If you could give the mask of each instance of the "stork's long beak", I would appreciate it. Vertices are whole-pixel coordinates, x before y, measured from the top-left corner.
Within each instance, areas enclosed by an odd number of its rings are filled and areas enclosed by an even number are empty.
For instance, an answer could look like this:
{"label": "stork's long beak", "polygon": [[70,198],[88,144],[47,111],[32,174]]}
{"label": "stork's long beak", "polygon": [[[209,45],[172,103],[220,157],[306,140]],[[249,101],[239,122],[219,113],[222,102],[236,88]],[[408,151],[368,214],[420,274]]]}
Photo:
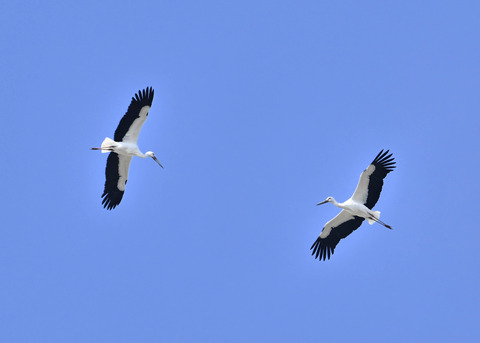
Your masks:
{"label": "stork's long beak", "polygon": [[155,156],[151,156],[153,160],[159,164],[163,169],[164,167],[163,166],[158,160]]}
{"label": "stork's long beak", "polygon": [[327,203],[328,201],[329,200],[325,200],[321,202],[315,205],[318,205],[316,206]]}

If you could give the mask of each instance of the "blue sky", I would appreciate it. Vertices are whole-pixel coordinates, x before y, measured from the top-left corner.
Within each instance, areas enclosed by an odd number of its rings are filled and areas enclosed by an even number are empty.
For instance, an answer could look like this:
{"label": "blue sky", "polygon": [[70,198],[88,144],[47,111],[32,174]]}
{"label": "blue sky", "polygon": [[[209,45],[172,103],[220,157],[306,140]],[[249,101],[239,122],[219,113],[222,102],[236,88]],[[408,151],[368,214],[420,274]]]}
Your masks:
{"label": "blue sky", "polygon": [[[386,342],[476,342],[480,336],[478,231],[480,66],[478,3],[473,1],[340,1],[163,1],[5,2],[0,5],[0,98],[4,132],[0,139],[3,147],[0,258],[0,342]],[[339,244],[331,261],[319,262],[311,257],[309,249],[327,221],[339,212],[333,205],[314,206],[329,195],[342,202],[352,195],[361,172],[384,147],[393,151],[398,168],[386,178],[383,194],[375,209],[382,211],[382,219],[394,227],[393,231],[367,223]],[[134,158],[124,199],[118,208],[109,212],[101,206],[106,155],[88,150],[112,134],[135,92],[150,85],[155,89],[153,105],[138,142],[142,151],[154,150],[165,170],[150,160]]]}

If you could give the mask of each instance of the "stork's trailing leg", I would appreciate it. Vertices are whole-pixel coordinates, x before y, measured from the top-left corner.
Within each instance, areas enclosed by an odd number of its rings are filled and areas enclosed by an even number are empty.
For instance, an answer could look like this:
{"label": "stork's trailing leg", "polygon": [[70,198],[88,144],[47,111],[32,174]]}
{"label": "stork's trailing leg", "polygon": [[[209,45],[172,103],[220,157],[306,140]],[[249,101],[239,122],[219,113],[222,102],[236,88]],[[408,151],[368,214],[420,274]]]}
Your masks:
{"label": "stork's trailing leg", "polygon": [[107,137],[102,143],[100,148],[94,147],[96,148],[91,148],[91,150],[101,150],[103,154],[104,153],[113,152],[118,145],[118,143],[111,139]]}
{"label": "stork's trailing leg", "polygon": [[390,225],[386,224],[379,219],[374,217],[375,216],[371,216],[370,219],[373,220],[389,229],[393,229]]}

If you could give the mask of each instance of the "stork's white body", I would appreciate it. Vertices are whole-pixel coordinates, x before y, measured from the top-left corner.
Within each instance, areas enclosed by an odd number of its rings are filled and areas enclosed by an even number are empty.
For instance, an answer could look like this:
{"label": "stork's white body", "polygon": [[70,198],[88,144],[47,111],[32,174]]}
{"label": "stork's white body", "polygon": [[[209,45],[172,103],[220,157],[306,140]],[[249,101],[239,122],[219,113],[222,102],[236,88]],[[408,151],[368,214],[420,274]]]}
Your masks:
{"label": "stork's white body", "polygon": [[134,157],[132,156],[137,156],[143,158],[150,157],[146,154],[144,154],[140,151],[136,142],[125,141],[123,142],[116,142],[111,139],[107,137],[102,143],[101,148],[101,153],[108,153],[113,151],[120,155],[129,156]]}
{"label": "stork's white body", "polygon": [[375,223],[375,220],[370,218],[380,219],[380,211],[374,211],[368,208],[362,203],[356,201],[351,198],[342,203],[338,203],[333,197],[329,197],[333,200],[331,202],[336,206],[342,209],[355,216],[361,217],[367,220],[369,224]]}

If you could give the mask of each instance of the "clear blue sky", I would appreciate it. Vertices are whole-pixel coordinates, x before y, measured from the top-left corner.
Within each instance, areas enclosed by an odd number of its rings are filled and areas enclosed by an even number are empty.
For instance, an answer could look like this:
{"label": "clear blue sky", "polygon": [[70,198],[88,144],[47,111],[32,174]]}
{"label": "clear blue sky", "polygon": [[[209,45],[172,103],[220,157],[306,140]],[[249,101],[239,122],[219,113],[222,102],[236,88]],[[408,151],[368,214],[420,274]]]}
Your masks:
{"label": "clear blue sky", "polygon": [[[479,212],[480,110],[480,3],[473,1],[241,1],[94,1],[72,2],[4,1],[0,6],[0,99],[3,124],[1,177],[2,183],[0,241],[0,342],[477,342],[480,335]],[[311,257],[309,249],[325,223],[339,211],[332,205],[314,206],[329,195],[343,201],[352,195],[361,172],[382,148],[392,149],[398,168],[388,176],[377,209],[394,230],[366,224],[339,244],[331,261],[321,263]],[[138,142],[142,151],[153,150],[165,167],[164,171],[150,159],[134,158],[124,199],[111,213],[101,206],[106,155],[88,149],[112,136],[134,93],[148,85],[156,89],[153,105]]]}

